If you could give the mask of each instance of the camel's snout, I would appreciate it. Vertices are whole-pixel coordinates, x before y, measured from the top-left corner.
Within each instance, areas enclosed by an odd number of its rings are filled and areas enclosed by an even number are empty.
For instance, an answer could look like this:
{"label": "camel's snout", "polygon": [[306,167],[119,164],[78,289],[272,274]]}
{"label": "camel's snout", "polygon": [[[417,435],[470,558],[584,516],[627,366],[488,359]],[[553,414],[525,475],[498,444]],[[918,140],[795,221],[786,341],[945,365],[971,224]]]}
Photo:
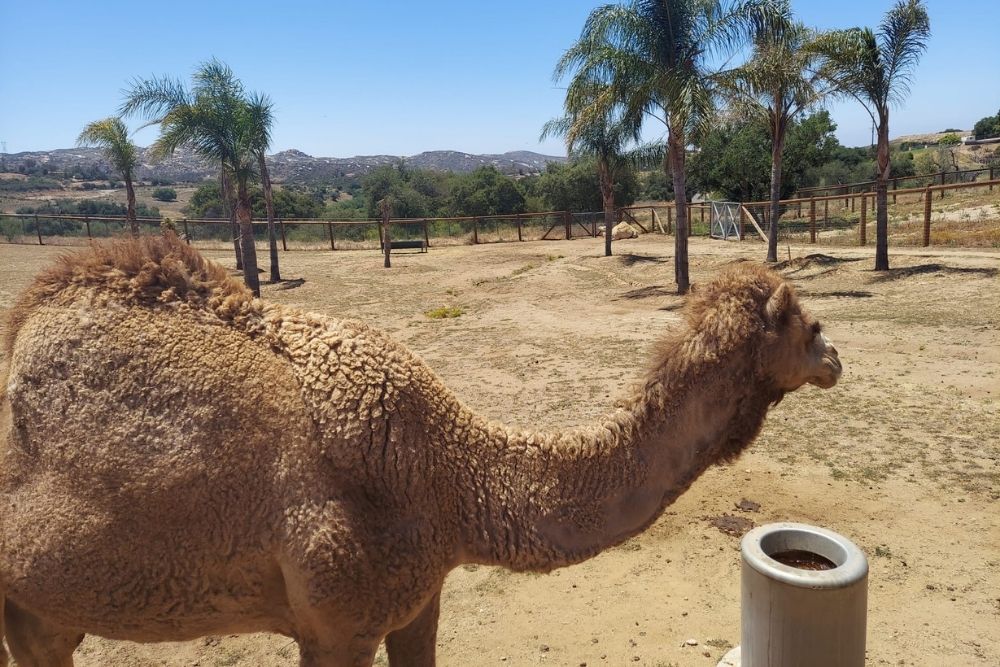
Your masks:
{"label": "camel's snout", "polygon": [[825,334],[819,332],[813,341],[820,360],[821,372],[808,381],[821,388],[829,388],[834,386],[842,375],[843,367],[836,348]]}

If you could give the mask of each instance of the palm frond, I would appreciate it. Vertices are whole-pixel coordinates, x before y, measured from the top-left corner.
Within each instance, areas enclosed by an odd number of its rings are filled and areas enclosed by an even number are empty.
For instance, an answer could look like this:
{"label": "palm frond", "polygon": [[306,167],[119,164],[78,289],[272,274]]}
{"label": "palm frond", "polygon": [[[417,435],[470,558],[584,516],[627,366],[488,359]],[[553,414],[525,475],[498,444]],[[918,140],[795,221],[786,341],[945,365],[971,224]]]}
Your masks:
{"label": "palm frond", "polygon": [[177,106],[191,103],[190,95],[181,81],[168,77],[154,77],[148,79],[134,78],[124,92],[125,100],[119,109],[119,114],[126,117],[136,115],[145,120],[157,122],[168,111]]}
{"label": "palm frond", "polygon": [[128,136],[128,128],[120,117],[114,116],[89,123],[80,133],[77,139],[78,146],[97,146],[116,170],[124,175],[131,175],[138,163],[138,149]]}
{"label": "palm frond", "polygon": [[926,48],[930,35],[929,17],[920,0],[897,0],[896,4],[887,14],[880,26],[880,44],[885,70],[885,78],[888,83],[887,97],[889,102],[899,105],[908,92],[913,71],[920,57]]}

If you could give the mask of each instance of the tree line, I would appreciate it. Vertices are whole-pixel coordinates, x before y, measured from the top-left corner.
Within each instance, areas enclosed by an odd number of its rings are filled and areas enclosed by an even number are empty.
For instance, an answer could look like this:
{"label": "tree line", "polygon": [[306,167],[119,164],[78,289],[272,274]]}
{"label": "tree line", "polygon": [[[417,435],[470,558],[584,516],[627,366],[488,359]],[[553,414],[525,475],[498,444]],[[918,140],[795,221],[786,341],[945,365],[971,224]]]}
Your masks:
{"label": "tree line", "polygon": [[[788,0],[632,0],[624,4],[602,5],[588,15],[579,38],[556,64],[555,80],[569,78],[562,116],[543,128],[543,135],[554,132],[564,136],[569,152],[594,156],[605,179],[613,182],[621,167],[642,159],[661,158],[664,171],[672,182],[676,209],[675,278],[679,294],[689,291],[687,202],[690,152],[724,118],[754,120],[765,126],[770,156],[770,221],[767,261],[776,261],[785,147],[795,121],[833,95],[854,100],[866,110],[876,130],[876,270],[888,270],[887,182],[891,174],[889,142],[889,110],[904,101],[912,75],[930,37],[930,21],[922,0],[897,0],[876,30],[866,27],[819,32],[796,21]],[[648,122],[662,129],[664,139],[646,147],[637,142]],[[613,190],[605,186],[605,210],[611,210]],[[610,236],[611,215],[606,216],[606,236]],[[755,138],[745,134],[738,139],[750,142]],[[608,241],[604,254],[612,252]]]}

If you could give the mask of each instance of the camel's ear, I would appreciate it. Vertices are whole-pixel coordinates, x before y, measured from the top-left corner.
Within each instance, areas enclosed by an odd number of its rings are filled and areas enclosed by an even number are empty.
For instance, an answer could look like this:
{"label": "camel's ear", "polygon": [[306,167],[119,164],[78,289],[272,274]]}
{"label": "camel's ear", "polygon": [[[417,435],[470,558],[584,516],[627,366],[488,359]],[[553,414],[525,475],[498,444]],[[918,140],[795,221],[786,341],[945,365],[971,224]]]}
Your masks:
{"label": "camel's ear", "polygon": [[781,283],[768,300],[766,307],[766,314],[769,321],[778,324],[783,324],[787,319],[793,300],[792,292],[789,286],[785,283]]}

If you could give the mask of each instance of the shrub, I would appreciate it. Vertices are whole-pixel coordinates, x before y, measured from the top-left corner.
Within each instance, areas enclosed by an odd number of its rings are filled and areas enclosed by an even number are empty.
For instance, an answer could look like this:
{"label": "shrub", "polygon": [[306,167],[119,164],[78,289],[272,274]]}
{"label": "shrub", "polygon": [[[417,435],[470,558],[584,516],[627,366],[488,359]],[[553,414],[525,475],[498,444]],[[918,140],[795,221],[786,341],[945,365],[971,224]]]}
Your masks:
{"label": "shrub", "polygon": [[464,311],[459,307],[450,306],[452,307],[442,307],[431,310],[425,312],[425,316],[431,319],[439,319],[456,318],[462,315]]}
{"label": "shrub", "polygon": [[152,195],[153,198],[159,201],[168,202],[176,201],[177,197],[177,194],[175,189],[168,187],[158,187],[153,190]]}

